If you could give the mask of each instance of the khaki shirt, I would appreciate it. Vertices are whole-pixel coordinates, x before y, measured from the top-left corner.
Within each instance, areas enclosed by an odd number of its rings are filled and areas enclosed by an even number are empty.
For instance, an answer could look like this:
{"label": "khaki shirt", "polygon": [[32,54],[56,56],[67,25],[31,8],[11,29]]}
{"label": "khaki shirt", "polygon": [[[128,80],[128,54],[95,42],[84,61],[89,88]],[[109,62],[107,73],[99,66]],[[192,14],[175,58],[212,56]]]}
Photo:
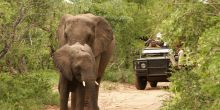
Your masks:
{"label": "khaki shirt", "polygon": [[182,66],[186,65],[186,57],[184,55],[184,51],[182,50],[180,50],[178,54],[179,57],[178,62],[178,66]]}
{"label": "khaki shirt", "polygon": [[174,54],[172,50],[169,52],[169,58],[173,67],[176,67],[177,66],[177,62],[175,60]]}

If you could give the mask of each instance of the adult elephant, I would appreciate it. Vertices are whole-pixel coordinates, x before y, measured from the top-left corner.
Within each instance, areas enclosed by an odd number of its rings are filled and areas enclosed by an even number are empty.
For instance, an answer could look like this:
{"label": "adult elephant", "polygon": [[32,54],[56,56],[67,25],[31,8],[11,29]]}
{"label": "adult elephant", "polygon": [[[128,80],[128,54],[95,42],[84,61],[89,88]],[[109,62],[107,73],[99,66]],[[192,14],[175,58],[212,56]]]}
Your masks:
{"label": "adult elephant", "polygon": [[[67,14],[62,17],[62,18],[58,27],[57,34],[58,39],[59,43],[59,47],[61,47],[65,45],[66,44],[72,45],[77,42],[78,42],[83,45],[86,44],[92,49],[93,54],[95,58],[95,62],[96,74],[97,75],[96,80],[99,84],[104,73],[104,71],[111,56],[115,45],[112,29],[109,23],[103,17],[97,16],[90,14],[83,14],[74,16],[72,15]],[[66,101],[62,102],[62,98],[61,101],[61,109],[66,109],[67,105]],[[99,87],[97,87],[96,90],[97,95],[92,100],[97,102],[98,100],[98,95]],[[77,96],[76,93],[72,93],[71,98],[75,100]],[[75,104],[73,102],[72,105],[71,105],[73,109],[75,108]],[[60,85],[60,90],[64,89],[63,85]],[[87,97],[85,101],[85,103],[87,103],[88,97]],[[85,94],[85,96],[89,96],[89,92],[88,94]],[[62,82],[62,79],[59,80]]]}

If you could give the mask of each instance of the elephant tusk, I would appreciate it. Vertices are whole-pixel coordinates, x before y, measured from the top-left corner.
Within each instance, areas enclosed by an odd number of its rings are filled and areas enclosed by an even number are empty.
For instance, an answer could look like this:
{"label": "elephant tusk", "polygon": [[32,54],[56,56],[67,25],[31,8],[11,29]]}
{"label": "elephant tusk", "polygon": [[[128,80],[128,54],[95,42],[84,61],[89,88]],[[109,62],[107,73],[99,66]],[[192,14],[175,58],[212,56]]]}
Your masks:
{"label": "elephant tusk", "polygon": [[86,84],[85,86],[85,81],[83,81],[83,85],[85,88]]}
{"label": "elephant tusk", "polygon": [[95,83],[95,84],[99,86],[99,84],[96,80]]}

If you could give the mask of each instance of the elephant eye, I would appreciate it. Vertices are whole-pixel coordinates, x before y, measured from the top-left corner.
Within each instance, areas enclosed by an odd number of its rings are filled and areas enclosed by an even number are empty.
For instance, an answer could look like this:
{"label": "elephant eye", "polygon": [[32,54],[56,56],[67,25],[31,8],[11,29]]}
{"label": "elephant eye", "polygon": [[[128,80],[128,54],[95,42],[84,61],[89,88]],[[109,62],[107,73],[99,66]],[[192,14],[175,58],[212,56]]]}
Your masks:
{"label": "elephant eye", "polygon": [[67,33],[64,33],[64,37],[67,42],[68,38]]}
{"label": "elephant eye", "polygon": [[76,72],[79,72],[81,68],[79,67],[81,66],[77,66],[73,69],[75,73]]}
{"label": "elephant eye", "polygon": [[89,34],[87,36],[88,38],[92,38],[90,37],[93,35]]}
{"label": "elephant eye", "polygon": [[93,42],[93,38],[92,34],[88,34],[87,37],[87,43],[89,43]]}
{"label": "elephant eye", "polygon": [[87,42],[90,40],[91,34],[87,34],[86,39]]}

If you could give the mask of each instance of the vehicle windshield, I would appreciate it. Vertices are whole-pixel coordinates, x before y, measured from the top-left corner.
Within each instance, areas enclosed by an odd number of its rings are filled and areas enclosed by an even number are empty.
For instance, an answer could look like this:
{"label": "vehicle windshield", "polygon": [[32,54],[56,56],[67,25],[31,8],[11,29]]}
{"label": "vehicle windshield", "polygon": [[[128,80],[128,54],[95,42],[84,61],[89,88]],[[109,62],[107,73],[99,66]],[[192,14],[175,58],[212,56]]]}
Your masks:
{"label": "vehicle windshield", "polygon": [[141,56],[142,58],[147,57],[156,57],[163,56],[167,56],[170,51],[170,49],[166,48],[146,48],[142,50],[142,55]]}

